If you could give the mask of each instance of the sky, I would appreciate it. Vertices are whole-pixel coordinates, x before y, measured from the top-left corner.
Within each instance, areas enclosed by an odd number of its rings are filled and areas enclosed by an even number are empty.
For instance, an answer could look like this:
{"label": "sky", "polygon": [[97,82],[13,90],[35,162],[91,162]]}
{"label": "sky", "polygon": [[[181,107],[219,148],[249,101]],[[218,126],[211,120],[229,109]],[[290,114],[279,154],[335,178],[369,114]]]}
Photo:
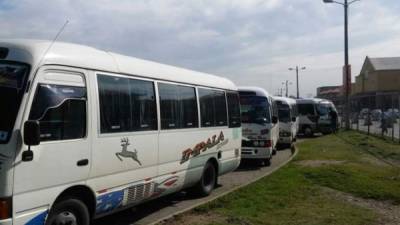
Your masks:
{"label": "sky", "polygon": [[[307,67],[299,73],[300,95],[304,97],[314,96],[318,86],[337,85],[342,84],[342,68],[344,61],[343,6],[336,4],[325,4],[320,0],[50,0],[0,0],[0,38],[16,38],[53,39],[66,20],[70,21],[58,40],[92,46],[100,49],[226,77],[232,80],[237,86],[261,86],[274,95],[283,87],[282,83],[289,79],[289,94],[296,95],[296,73],[287,69],[294,66]],[[349,32],[350,58],[353,79],[359,72],[366,56],[375,57],[400,56],[400,0],[360,0],[351,5],[349,12]]]}

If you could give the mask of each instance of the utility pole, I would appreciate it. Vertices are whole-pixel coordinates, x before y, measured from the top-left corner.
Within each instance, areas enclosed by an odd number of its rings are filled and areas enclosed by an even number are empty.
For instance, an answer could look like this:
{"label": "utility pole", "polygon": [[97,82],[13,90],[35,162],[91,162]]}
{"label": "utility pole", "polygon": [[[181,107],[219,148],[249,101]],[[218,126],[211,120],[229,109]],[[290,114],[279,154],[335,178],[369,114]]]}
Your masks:
{"label": "utility pole", "polygon": [[349,59],[348,38],[348,9],[351,4],[361,0],[354,0],[350,2],[347,1],[349,0],[344,0],[344,2],[339,2],[332,0],[323,0],[324,3],[334,3],[342,5],[344,8],[344,58],[343,78],[344,94],[345,94],[344,98],[345,102],[345,129],[348,130],[350,129],[350,101],[351,81],[351,69],[349,63]]}
{"label": "utility pole", "polygon": [[290,82],[288,81],[290,80],[286,80],[286,81],[281,83],[284,85],[285,85],[285,96],[287,97],[290,95],[288,94],[289,88],[289,84],[293,84]]}
{"label": "utility pole", "polygon": [[299,88],[299,70],[305,70],[306,68],[307,67],[303,67],[299,68],[299,66],[294,67],[296,68],[290,68],[288,69],[292,71],[293,70],[297,71],[296,72],[296,79],[297,99],[301,98],[300,97]]}

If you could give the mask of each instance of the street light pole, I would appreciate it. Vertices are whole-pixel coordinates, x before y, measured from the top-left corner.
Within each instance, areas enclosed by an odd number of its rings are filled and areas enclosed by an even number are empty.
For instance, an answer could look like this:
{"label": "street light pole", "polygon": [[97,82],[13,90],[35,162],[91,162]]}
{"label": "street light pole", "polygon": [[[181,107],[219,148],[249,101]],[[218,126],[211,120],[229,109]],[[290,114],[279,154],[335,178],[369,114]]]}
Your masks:
{"label": "street light pole", "polygon": [[347,1],[349,0],[344,0],[344,3],[335,1],[333,0],[323,0],[324,3],[334,3],[339,4],[344,6],[344,57],[345,59],[343,71],[344,75],[344,81],[345,107],[345,126],[346,130],[350,130],[350,103],[349,99],[350,95],[351,79],[351,74],[349,62],[348,36],[348,11],[349,5],[350,5],[355,2],[361,0],[354,0],[350,2]]}
{"label": "street light pole", "polygon": [[298,100],[299,98],[299,82],[298,78],[299,70],[297,65],[296,67],[296,87],[297,92],[296,95]]}
{"label": "street light pole", "polygon": [[286,82],[282,82],[282,85],[285,85],[285,96],[288,97],[289,95],[288,91],[289,91],[288,87],[290,83],[291,84],[293,83],[289,82],[289,80],[284,81]]}
{"label": "street light pole", "polygon": [[[301,98],[300,97],[299,90],[299,77],[298,77],[299,75],[299,66],[294,67],[296,68],[289,68],[289,70],[295,70],[296,72],[296,81],[297,95],[297,99]],[[300,69],[303,70],[307,69],[305,68],[307,67],[301,67]]]}

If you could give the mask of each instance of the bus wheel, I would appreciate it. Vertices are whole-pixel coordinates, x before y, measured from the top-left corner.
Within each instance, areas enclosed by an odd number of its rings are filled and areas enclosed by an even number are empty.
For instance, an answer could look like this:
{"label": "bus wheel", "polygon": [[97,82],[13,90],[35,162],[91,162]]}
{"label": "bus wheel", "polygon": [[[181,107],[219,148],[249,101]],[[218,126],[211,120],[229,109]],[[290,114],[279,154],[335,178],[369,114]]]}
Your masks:
{"label": "bus wheel", "polygon": [[215,186],[217,177],[216,169],[214,165],[214,164],[209,161],[210,162],[207,162],[203,170],[203,173],[201,178],[199,182],[194,186],[194,190],[193,191],[195,195],[202,196],[207,196],[211,193]]}
{"label": "bus wheel", "polygon": [[60,201],[61,202],[56,203],[50,211],[49,215],[46,222],[46,225],[66,225],[64,224],[73,225],[90,225],[90,217],[89,212],[85,204],[81,201],[77,199],[73,199],[68,199]]}
{"label": "bus wheel", "polygon": [[263,160],[264,167],[265,166],[270,166],[271,164],[271,158],[273,157],[269,157],[269,158]]}
{"label": "bus wheel", "polygon": [[306,127],[304,130],[304,134],[308,137],[312,137],[313,136],[313,132],[311,128],[310,127]]}

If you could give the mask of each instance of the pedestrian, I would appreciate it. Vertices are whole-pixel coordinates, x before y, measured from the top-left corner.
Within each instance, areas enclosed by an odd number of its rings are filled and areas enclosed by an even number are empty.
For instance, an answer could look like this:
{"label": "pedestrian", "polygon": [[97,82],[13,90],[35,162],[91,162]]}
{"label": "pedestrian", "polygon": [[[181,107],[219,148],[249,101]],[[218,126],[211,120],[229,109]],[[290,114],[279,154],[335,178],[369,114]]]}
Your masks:
{"label": "pedestrian", "polygon": [[385,135],[386,134],[388,130],[387,131],[388,126],[387,122],[388,122],[386,117],[384,113],[382,113],[381,119],[381,123],[382,135]]}
{"label": "pedestrian", "polygon": [[337,131],[337,125],[338,115],[336,111],[332,108],[330,108],[329,117],[330,115],[331,129],[332,133],[336,133]]}

